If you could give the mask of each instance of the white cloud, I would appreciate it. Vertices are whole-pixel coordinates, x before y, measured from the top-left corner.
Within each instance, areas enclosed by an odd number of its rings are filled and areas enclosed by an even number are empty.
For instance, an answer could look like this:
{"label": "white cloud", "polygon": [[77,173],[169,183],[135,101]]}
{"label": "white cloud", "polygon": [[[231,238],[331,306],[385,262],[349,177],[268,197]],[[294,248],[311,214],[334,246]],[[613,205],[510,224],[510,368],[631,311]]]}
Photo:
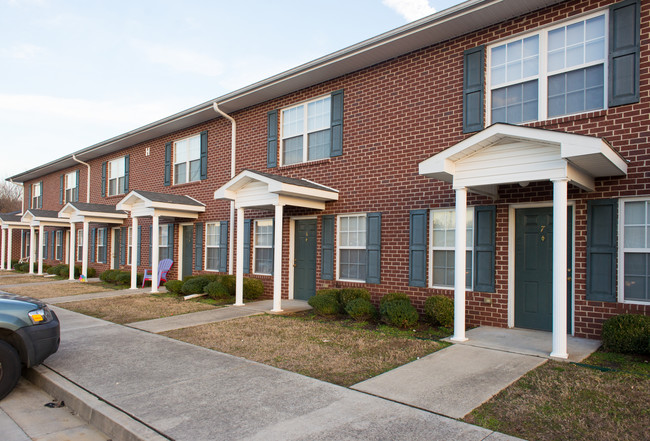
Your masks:
{"label": "white cloud", "polygon": [[408,21],[413,21],[434,13],[436,12],[435,8],[430,6],[428,0],[382,0],[382,3],[386,6],[394,10],[401,15]]}
{"label": "white cloud", "polygon": [[139,40],[134,40],[131,44],[137,49],[143,52],[149,61],[167,66],[177,71],[198,74],[208,76],[219,76],[223,71],[223,64],[219,61],[207,55],[187,49],[167,46]]}
{"label": "white cloud", "polygon": [[43,52],[43,48],[38,46],[27,43],[22,44],[18,44],[8,48],[0,48],[0,56],[9,58],[18,59],[29,59],[42,52]]}

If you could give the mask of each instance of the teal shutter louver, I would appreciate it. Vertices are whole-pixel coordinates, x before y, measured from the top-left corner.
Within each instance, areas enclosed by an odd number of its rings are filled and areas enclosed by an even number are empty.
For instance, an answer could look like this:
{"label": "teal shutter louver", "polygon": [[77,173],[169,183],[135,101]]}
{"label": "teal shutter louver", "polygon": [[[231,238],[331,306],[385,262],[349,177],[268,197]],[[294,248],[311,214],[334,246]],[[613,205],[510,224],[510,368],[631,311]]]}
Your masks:
{"label": "teal shutter louver", "polygon": [[204,224],[200,222],[195,224],[195,239],[194,246],[195,244],[194,257],[194,270],[198,271],[202,270],[203,262],[203,258],[202,254],[203,248],[203,238]]}
{"label": "teal shutter louver", "polygon": [[427,209],[411,210],[410,213],[409,248],[409,285],[416,287],[426,287],[427,232]]}
{"label": "teal shutter louver", "polygon": [[172,224],[174,223],[168,224],[168,255],[165,257],[174,260],[174,224]]}
{"label": "teal shutter louver", "polygon": [[48,259],[48,254],[49,236],[49,232],[45,231],[44,234],[44,248],[43,257],[44,259]]}
{"label": "teal shutter louver", "polygon": [[228,271],[228,233],[229,221],[220,221],[220,246],[219,250],[220,254],[220,265],[218,270],[224,273]]}
{"label": "teal shutter louver", "polygon": [[207,179],[208,163],[208,131],[203,131],[200,135],[200,180],[204,180]]}
{"label": "teal shutter louver", "polygon": [[62,204],[63,204],[64,196],[64,188],[65,182],[64,184],[65,176],[62,174],[60,177],[60,186],[59,203]]}
{"label": "teal shutter louver", "polygon": [[463,133],[475,132],[484,129],[483,115],[484,111],[483,107],[484,85],[484,46],[480,46],[475,48],[464,51],[463,94]]}
{"label": "teal shutter louver", "polygon": [[90,247],[89,245],[90,251],[90,263],[95,262],[96,248],[95,250],[96,236],[96,228],[92,228],[90,234]]}
{"label": "teal shutter louver", "polygon": [[28,208],[26,209],[37,208],[32,206],[32,187],[33,186],[29,185],[27,187],[26,201],[26,205],[24,205]]}
{"label": "teal shutter louver", "polygon": [[124,194],[128,193],[129,189],[129,185],[130,165],[130,156],[128,153],[124,158],[124,167],[125,171],[124,178],[124,185],[123,192]]}
{"label": "teal shutter louver", "polygon": [[165,152],[164,175],[164,186],[171,186],[171,171],[172,149],[172,144],[173,143],[169,142],[165,144]]}
{"label": "teal shutter louver", "polygon": [[366,240],[367,262],[367,266],[366,283],[379,284],[381,281],[381,213],[368,213],[366,221]]}
{"label": "teal shutter louver", "polygon": [[335,223],[335,215],[324,215],[322,219],[321,246],[321,279],[326,280],[333,280],[334,276],[334,245]]}
{"label": "teal shutter louver", "polygon": [[245,219],[244,222],[244,251],[243,249],[244,254],[243,258],[244,262],[243,267],[243,273],[250,273],[250,269],[251,249],[250,251],[251,243],[251,219]]}
{"label": "teal shutter louver", "polygon": [[137,264],[137,266],[141,266],[141,260],[142,240],[142,227],[140,224],[138,227],[137,239],[138,241]]}
{"label": "teal shutter louver", "polygon": [[477,206],[474,210],[475,233],[474,240],[474,291],[493,293],[496,292],[495,287],[495,267],[496,245],[496,206]]}
{"label": "teal shutter louver", "polygon": [[152,263],[152,248],[153,240],[152,227],[150,224],[149,229],[149,258],[148,263],[150,267]]}
{"label": "teal shutter louver", "polygon": [[128,229],[127,227],[123,227],[119,230],[121,230],[120,252],[120,265],[125,265],[127,260],[126,261],[127,239],[127,235]]}
{"label": "teal shutter louver", "polygon": [[277,167],[278,145],[278,110],[274,110],[267,113],[267,168],[273,168]]}
{"label": "teal shutter louver", "polygon": [[80,179],[80,171],[78,170],[77,169],[75,174],[76,176],[76,186],[73,191],[73,201],[78,203],[79,199]]}
{"label": "teal shutter louver", "polygon": [[640,96],[640,2],[636,0],[628,0],[610,6],[609,23],[608,102],[608,106],[611,107],[639,102]]}
{"label": "teal shutter louver", "polygon": [[101,197],[106,197],[107,181],[106,183],[107,173],[107,162],[103,162],[101,168]]}
{"label": "teal shutter louver", "polygon": [[333,157],[342,155],[342,141],[343,119],[343,103],[344,93],[342,89],[331,93],[331,145],[330,156]]}
{"label": "teal shutter louver", "polygon": [[587,205],[587,217],[586,296],[587,300],[610,302],[617,302],[616,289],[617,243],[617,235],[618,202],[614,199],[588,200]]}

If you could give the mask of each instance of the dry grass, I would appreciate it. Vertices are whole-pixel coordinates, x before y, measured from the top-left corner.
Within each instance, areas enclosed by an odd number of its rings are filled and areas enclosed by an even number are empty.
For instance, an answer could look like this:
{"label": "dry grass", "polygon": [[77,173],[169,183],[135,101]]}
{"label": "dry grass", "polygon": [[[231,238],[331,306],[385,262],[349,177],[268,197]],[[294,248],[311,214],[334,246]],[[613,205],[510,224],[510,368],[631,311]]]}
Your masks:
{"label": "dry grass", "polygon": [[23,286],[17,286],[4,289],[7,291],[16,294],[28,296],[40,299],[44,299],[93,293],[111,291],[111,289],[104,286],[100,283],[82,283],[74,281],[64,283],[56,283],[39,285]]}
{"label": "dry grass", "polygon": [[195,301],[188,301],[167,295],[144,294],[65,303],[57,306],[77,312],[116,323],[122,324],[195,312],[214,309],[215,306]]}
{"label": "dry grass", "polygon": [[599,441],[648,439],[648,429],[650,425],[650,376],[620,372],[605,372],[572,364],[549,361],[501,392],[465,418],[468,422],[531,440],[589,440]]}
{"label": "dry grass", "polygon": [[166,336],[193,344],[231,354],[344,386],[349,386],[389,370],[442,348],[443,344],[429,340],[421,340],[362,329],[356,329],[333,322],[308,321],[289,317],[262,315],[165,332]]}
{"label": "dry grass", "polygon": [[0,286],[7,285],[21,284],[39,282],[46,282],[50,280],[45,278],[41,276],[32,276],[19,273],[12,273],[11,275],[0,277]]}

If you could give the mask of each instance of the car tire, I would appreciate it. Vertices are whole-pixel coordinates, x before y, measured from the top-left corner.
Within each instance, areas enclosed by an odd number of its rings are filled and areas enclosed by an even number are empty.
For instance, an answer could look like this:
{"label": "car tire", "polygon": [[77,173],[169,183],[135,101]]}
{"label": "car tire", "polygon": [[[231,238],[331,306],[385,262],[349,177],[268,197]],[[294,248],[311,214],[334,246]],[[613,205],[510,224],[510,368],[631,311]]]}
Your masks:
{"label": "car tire", "polygon": [[0,400],[7,396],[14,388],[20,379],[21,369],[20,359],[17,352],[11,345],[4,341],[0,341]]}

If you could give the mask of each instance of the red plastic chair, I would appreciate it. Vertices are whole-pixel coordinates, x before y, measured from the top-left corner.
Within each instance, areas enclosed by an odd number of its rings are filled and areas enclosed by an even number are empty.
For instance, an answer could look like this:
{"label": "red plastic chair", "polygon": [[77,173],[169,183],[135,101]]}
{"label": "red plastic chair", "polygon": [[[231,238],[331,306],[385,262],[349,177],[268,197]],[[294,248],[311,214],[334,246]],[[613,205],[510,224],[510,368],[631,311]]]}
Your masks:
{"label": "red plastic chair", "polygon": [[[167,275],[169,271],[173,264],[173,260],[169,259],[164,259],[159,262],[158,271],[158,288],[162,281],[167,281]],[[142,286],[143,288],[146,280],[152,281],[152,270],[145,269]]]}

